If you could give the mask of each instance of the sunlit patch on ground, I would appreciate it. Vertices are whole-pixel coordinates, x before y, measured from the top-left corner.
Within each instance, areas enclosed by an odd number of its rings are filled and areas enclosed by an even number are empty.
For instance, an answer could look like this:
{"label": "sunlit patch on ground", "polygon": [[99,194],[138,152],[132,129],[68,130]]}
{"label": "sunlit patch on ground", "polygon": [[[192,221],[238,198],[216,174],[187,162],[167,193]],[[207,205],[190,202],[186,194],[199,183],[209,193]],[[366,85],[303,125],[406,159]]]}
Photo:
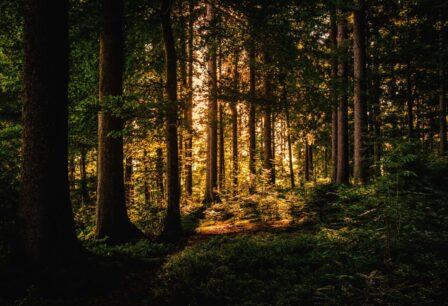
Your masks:
{"label": "sunlit patch on ground", "polygon": [[204,216],[195,231],[197,234],[208,235],[226,234],[274,229],[279,229],[303,225],[315,219],[313,214],[304,211],[304,204],[302,198],[296,194],[291,193],[283,194],[280,198],[278,193],[262,194],[254,195],[232,199],[223,199],[222,203],[217,203],[212,205],[204,211]]}

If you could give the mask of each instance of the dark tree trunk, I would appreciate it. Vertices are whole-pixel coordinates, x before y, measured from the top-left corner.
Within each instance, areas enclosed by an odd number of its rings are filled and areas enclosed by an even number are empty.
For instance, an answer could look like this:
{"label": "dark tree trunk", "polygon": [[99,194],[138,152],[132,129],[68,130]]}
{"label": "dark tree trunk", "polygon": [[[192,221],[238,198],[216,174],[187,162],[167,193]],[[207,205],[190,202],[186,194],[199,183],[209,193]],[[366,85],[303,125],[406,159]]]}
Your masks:
{"label": "dark tree trunk", "polygon": [[69,45],[68,38],[68,0],[25,0],[25,58],[24,73],[22,155],[21,192],[17,215],[17,259],[23,260],[27,263],[43,264],[47,263],[52,264],[57,260],[62,262],[79,254],[80,246],[76,238],[69,193],[68,172],[68,113],[67,94]]}
{"label": "dark tree trunk", "polygon": [[[208,118],[207,141],[207,160],[206,181],[206,185],[204,199],[204,203],[210,203],[219,200],[216,192],[217,184],[217,81],[216,77],[217,73],[216,64],[216,47],[212,43],[208,48],[208,65],[207,69],[208,73],[208,86],[209,90],[208,101]],[[212,29],[214,24],[214,16],[213,7],[211,4],[207,4],[206,11],[207,9],[207,19],[210,29]]]}
{"label": "dark tree trunk", "polygon": [[185,144],[185,184],[186,192],[187,196],[191,196],[193,183],[192,174],[192,119],[193,97],[193,52],[193,30],[194,22],[193,9],[193,5],[192,0],[189,0],[188,5],[189,12],[188,27],[188,55],[187,57],[188,61],[187,84],[187,104],[184,113],[185,127],[186,131]]}
{"label": "dark tree trunk", "polygon": [[272,113],[272,109],[271,111],[271,136],[271,140],[272,148],[271,152],[272,156],[272,171],[271,169],[272,184],[275,184],[276,182],[276,165],[277,167],[276,158],[276,131],[275,126],[276,118],[275,114]]}
{"label": "dark tree trunk", "polygon": [[218,180],[218,184],[219,190],[222,194],[223,193],[226,187],[225,176],[225,154],[224,131],[224,127],[225,129],[224,120],[224,102],[220,100],[219,105],[219,111],[218,109],[219,117],[219,130],[218,141],[219,155]]}
{"label": "dark tree trunk", "polygon": [[443,24],[439,33],[439,53],[440,51],[439,60],[439,120],[439,138],[440,136],[439,153],[441,156],[445,155],[447,150],[447,132],[446,111],[446,102],[445,81],[444,68],[445,68],[443,56],[442,55],[444,51],[444,42],[443,38],[444,30]]}
{"label": "dark tree trunk", "polygon": [[413,109],[413,104],[414,104],[412,92],[412,88],[411,77],[412,79],[411,64],[410,59],[408,56],[406,67],[406,96],[407,118],[408,136],[411,140],[414,136]]}
{"label": "dark tree trunk", "polygon": [[[273,171],[273,165],[272,142],[272,129],[271,118],[272,114],[271,95],[271,75],[269,72],[265,72],[263,79],[264,93],[263,121],[264,125],[264,160],[263,167],[266,173],[266,182],[269,184],[275,184],[275,179]],[[269,59],[266,50],[263,55],[264,55],[264,61],[267,66],[269,63]]]}
{"label": "dark tree trunk", "polygon": [[366,61],[365,38],[365,11],[364,0],[358,0],[358,6],[354,11],[353,38],[354,68],[354,166],[353,173],[355,183],[365,183],[368,177],[367,166],[367,120],[366,95]]}
{"label": "dark tree trunk", "polygon": [[295,179],[293,169],[292,150],[291,137],[290,133],[291,133],[290,121],[289,112],[289,105],[288,101],[287,96],[286,84],[283,84],[283,88],[282,92],[284,105],[284,110],[286,119],[287,137],[288,152],[289,162],[289,170],[290,184],[291,188],[295,188]]}
{"label": "dark tree trunk", "polygon": [[69,189],[72,191],[76,189],[76,181],[75,172],[76,168],[75,163],[75,158],[72,154],[69,159]]}
{"label": "dark tree trunk", "polygon": [[165,169],[163,152],[162,148],[157,148],[156,151],[156,165],[155,163],[156,171],[156,183],[158,194],[159,201],[165,197],[165,183],[164,185]]}
{"label": "dark tree trunk", "polygon": [[308,140],[306,138],[305,143],[305,151],[304,168],[304,175],[305,181],[309,181],[310,179],[310,158],[309,153],[310,153]]}
{"label": "dark tree trunk", "polygon": [[123,122],[122,118],[115,116],[107,109],[111,99],[120,99],[122,95],[122,83],[124,64],[123,0],[112,1],[102,0],[102,29],[100,39],[100,78],[99,99],[103,108],[98,115],[98,174],[97,195],[96,238],[108,237],[111,242],[121,242],[139,238],[143,235],[129,220],[126,209],[125,199],[123,152],[123,136],[110,136],[111,132],[121,131],[123,127]]}
{"label": "dark tree trunk", "polygon": [[232,178],[233,184],[232,188],[233,192],[233,196],[238,194],[238,176],[239,172],[238,155],[238,112],[237,108],[238,98],[238,81],[239,83],[238,66],[239,56],[238,52],[235,52],[234,59],[234,80],[233,89],[235,96],[233,101],[231,101],[232,125]]}
{"label": "dark tree trunk", "polygon": [[249,161],[250,183],[250,193],[254,193],[256,190],[256,169],[255,165],[256,159],[256,100],[256,83],[255,60],[255,46],[252,40],[250,47],[249,54],[249,76],[250,80],[249,97],[250,101],[249,110]]}
{"label": "dark tree trunk", "polygon": [[132,157],[130,156],[126,158],[125,163],[125,194],[126,204],[131,206],[134,202],[134,191],[132,179],[133,173],[133,164]]}
{"label": "dark tree trunk", "polygon": [[338,117],[338,145],[337,150],[338,156],[336,184],[349,184],[349,157],[348,134],[348,99],[347,95],[348,83],[347,54],[347,23],[345,15],[342,13],[339,19],[337,29],[338,29],[337,38],[337,42],[340,55],[338,66],[338,76],[340,95],[339,94]]}
{"label": "dark tree trunk", "polygon": [[85,148],[83,146],[81,149],[80,171],[81,178],[80,179],[80,186],[82,201],[82,205],[85,205],[90,204],[90,198],[87,183],[86,161],[86,157],[87,153]]}
{"label": "dark tree trunk", "polygon": [[331,87],[331,116],[332,136],[331,140],[332,172],[332,183],[335,183],[337,179],[337,173],[338,153],[337,149],[338,143],[338,111],[337,78],[338,65],[337,54],[337,29],[336,16],[333,12],[331,18],[331,45],[332,49],[331,70],[331,78],[332,82]]}
{"label": "dark tree trunk", "polygon": [[309,175],[310,179],[315,179],[314,172],[313,152],[313,145],[311,144],[309,144],[308,149],[308,165]]}
{"label": "dark tree trunk", "polygon": [[161,18],[165,55],[166,82],[165,89],[165,98],[168,104],[166,110],[166,137],[167,159],[166,171],[167,173],[167,213],[165,221],[165,234],[168,234],[169,238],[175,238],[176,234],[181,231],[180,210],[179,200],[180,201],[179,163],[178,141],[177,132],[178,117],[177,84],[177,58],[171,24],[171,5],[173,1],[169,0],[162,1],[162,11]]}

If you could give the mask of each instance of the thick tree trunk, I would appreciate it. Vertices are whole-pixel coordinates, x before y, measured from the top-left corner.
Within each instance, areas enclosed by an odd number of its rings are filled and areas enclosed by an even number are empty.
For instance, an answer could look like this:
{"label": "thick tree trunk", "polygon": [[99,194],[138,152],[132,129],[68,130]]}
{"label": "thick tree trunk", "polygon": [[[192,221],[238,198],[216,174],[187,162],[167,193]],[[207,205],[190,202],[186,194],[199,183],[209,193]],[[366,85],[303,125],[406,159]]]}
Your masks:
{"label": "thick tree trunk", "polygon": [[338,153],[337,172],[336,183],[341,184],[349,184],[349,157],[348,134],[348,99],[347,95],[348,83],[347,54],[347,23],[345,15],[341,14],[338,23],[337,30],[338,28],[337,39],[338,48],[341,55],[338,65],[338,75],[340,95],[339,94],[338,117],[338,145],[337,149]]}
{"label": "thick tree trunk", "polygon": [[337,179],[337,173],[338,153],[337,149],[338,143],[338,115],[337,74],[338,69],[337,48],[337,30],[336,15],[333,13],[331,16],[331,33],[330,33],[332,53],[331,66],[331,71],[330,71],[332,83],[331,86],[331,124],[332,128],[331,133],[331,145],[332,167],[332,183],[335,183]]}
{"label": "thick tree trunk", "polygon": [[179,163],[178,141],[177,132],[178,117],[177,84],[177,58],[171,24],[171,0],[164,0],[162,3],[162,10],[161,19],[165,53],[166,82],[165,89],[165,98],[168,104],[166,110],[166,134],[167,162],[166,166],[167,180],[167,213],[165,221],[165,233],[170,238],[175,238],[176,234],[181,231],[180,210],[179,200],[180,201]]}
{"label": "thick tree trunk", "polygon": [[[269,184],[275,184],[275,179],[273,171],[273,165],[272,142],[272,129],[271,118],[272,114],[271,87],[271,75],[269,72],[265,72],[263,79],[264,93],[263,121],[264,127],[264,160],[263,167],[265,171],[266,177],[266,182]],[[268,65],[269,63],[269,59],[266,50],[263,55],[265,64]]]}
{"label": "thick tree trunk", "polygon": [[100,80],[99,99],[103,108],[98,115],[98,174],[97,197],[96,232],[97,238],[108,237],[111,242],[122,242],[142,237],[141,232],[131,223],[126,212],[124,179],[123,150],[123,137],[118,135],[110,136],[111,132],[121,131],[123,127],[123,122],[122,118],[115,116],[107,109],[111,99],[120,99],[122,95],[122,83],[124,64],[123,0],[112,1],[102,0],[102,29],[100,39]]}
{"label": "thick tree trunk", "polygon": [[364,0],[358,0],[358,7],[354,10],[353,39],[354,67],[354,166],[353,173],[355,183],[365,183],[368,177],[367,164],[367,118],[366,95],[366,61],[365,38],[365,11]]}
{"label": "thick tree trunk", "polygon": [[256,160],[256,101],[256,82],[255,59],[255,48],[253,40],[250,45],[249,54],[249,79],[250,86],[249,91],[249,150],[249,161],[250,183],[250,193],[254,193],[256,190],[256,168],[255,164]]}
{"label": "thick tree trunk", "polygon": [[[217,81],[216,77],[217,73],[216,64],[216,47],[212,43],[208,48],[208,65],[207,69],[208,73],[208,86],[209,90],[208,101],[208,117],[207,140],[207,160],[206,181],[206,185],[204,199],[204,203],[210,203],[219,200],[216,192],[217,184]],[[214,18],[213,6],[211,4],[207,4],[206,8],[207,14],[207,20],[210,28],[213,28]]]}
{"label": "thick tree trunk", "polygon": [[193,183],[192,174],[192,119],[193,97],[193,52],[193,25],[194,27],[193,5],[192,0],[189,0],[188,5],[189,12],[188,27],[188,55],[187,90],[187,104],[184,113],[185,127],[186,131],[185,144],[185,161],[184,159],[185,167],[185,187],[187,196],[191,196]]}
{"label": "thick tree trunk", "polygon": [[68,0],[25,0],[25,56],[24,73],[22,155],[21,192],[17,215],[17,259],[23,259],[26,263],[45,264],[54,264],[56,260],[64,261],[79,254],[80,247],[76,238],[69,194],[68,171],[68,116],[67,95],[69,44],[68,39]]}

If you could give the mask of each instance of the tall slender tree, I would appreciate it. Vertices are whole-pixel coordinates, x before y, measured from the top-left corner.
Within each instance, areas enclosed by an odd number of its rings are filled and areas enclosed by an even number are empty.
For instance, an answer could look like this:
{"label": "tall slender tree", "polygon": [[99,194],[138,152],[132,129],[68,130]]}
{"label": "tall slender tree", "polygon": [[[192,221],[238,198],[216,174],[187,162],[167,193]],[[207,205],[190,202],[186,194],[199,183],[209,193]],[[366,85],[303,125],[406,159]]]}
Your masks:
{"label": "tall slender tree", "polygon": [[[210,203],[219,199],[216,192],[217,184],[217,87],[216,46],[215,42],[211,42],[209,42],[208,51],[208,62],[207,66],[208,78],[208,87],[209,91],[208,96],[208,117],[207,140],[207,158],[206,181],[204,200],[205,203]],[[213,6],[210,4],[206,4],[206,16],[209,28],[210,30],[215,25]]]}
{"label": "tall slender tree", "polygon": [[330,73],[331,79],[331,116],[332,136],[331,140],[332,168],[332,183],[336,182],[337,178],[338,150],[337,152],[338,144],[338,97],[337,93],[338,93],[336,84],[338,67],[337,46],[337,26],[336,15],[333,10],[331,13],[331,27],[330,31],[331,49],[332,54],[331,59],[331,69]]}
{"label": "tall slender tree", "polygon": [[65,260],[79,253],[80,247],[76,238],[69,194],[68,171],[68,108],[67,98],[69,45],[68,38],[68,0],[25,0],[25,57],[24,76],[22,154],[21,195],[17,215],[17,257],[36,264],[53,263],[57,259]]}
{"label": "tall slender tree", "polygon": [[170,238],[174,238],[177,233],[181,231],[180,212],[180,208],[179,204],[180,198],[179,169],[179,160],[177,128],[178,120],[177,81],[177,59],[174,40],[171,23],[172,0],[163,0],[161,8],[161,20],[165,54],[166,81],[165,90],[165,98],[167,102],[166,113],[166,134],[167,164],[166,168],[167,176],[167,213],[165,221],[165,232]]}
{"label": "tall slender tree", "polygon": [[338,142],[337,151],[338,155],[336,183],[343,184],[349,184],[349,156],[348,133],[348,99],[347,95],[348,83],[347,54],[348,49],[347,42],[347,22],[345,12],[339,11],[337,30],[337,41],[339,57],[338,66],[338,89],[340,93],[338,96],[339,101],[338,106],[338,137],[337,135]]}
{"label": "tall slender tree", "polygon": [[249,105],[249,161],[250,183],[250,191],[251,193],[255,192],[256,186],[256,168],[255,164],[256,160],[256,99],[256,79],[255,62],[256,58],[254,41],[251,39],[249,49],[249,100],[250,98]]}
{"label": "tall slender tree", "polygon": [[238,177],[239,173],[238,146],[238,110],[237,106],[238,98],[238,90],[239,74],[238,69],[239,55],[239,51],[237,50],[234,55],[234,63],[233,90],[235,95],[234,100],[230,104],[232,116],[232,186],[233,194],[236,195],[238,194]]}
{"label": "tall slender tree", "polygon": [[123,157],[123,137],[115,134],[123,129],[123,119],[111,112],[110,107],[122,98],[123,88],[124,50],[123,14],[124,6],[122,0],[113,1],[102,0],[101,17],[100,54],[100,73],[99,98],[102,108],[99,112],[98,117],[98,172],[97,195],[96,228],[96,234],[98,238],[108,237],[111,242],[121,242],[138,238],[143,235],[130,221],[127,214],[125,202],[124,170]]}
{"label": "tall slender tree", "polygon": [[187,101],[186,106],[184,112],[184,119],[186,132],[185,143],[185,168],[185,185],[187,197],[192,195],[193,180],[192,175],[192,136],[193,132],[192,125],[193,95],[193,60],[194,62],[193,53],[193,39],[194,31],[193,33],[194,21],[194,3],[190,0],[188,2],[188,27],[187,50],[188,54],[187,57],[188,61],[187,66]]}
{"label": "tall slender tree", "polygon": [[266,172],[267,177],[266,178],[267,183],[271,184],[275,184],[275,179],[273,171],[273,165],[272,142],[272,122],[271,124],[272,116],[272,94],[271,75],[269,72],[270,59],[267,51],[265,49],[263,56],[264,63],[267,67],[267,72],[266,70],[263,77],[264,95],[263,115],[264,131],[264,160],[263,167]]}
{"label": "tall slender tree", "polygon": [[365,18],[365,7],[364,0],[358,0],[357,6],[353,14],[353,42],[354,64],[354,163],[353,174],[355,183],[364,183],[367,178],[367,140],[367,118],[366,95],[366,60],[365,37],[365,29],[366,25]]}

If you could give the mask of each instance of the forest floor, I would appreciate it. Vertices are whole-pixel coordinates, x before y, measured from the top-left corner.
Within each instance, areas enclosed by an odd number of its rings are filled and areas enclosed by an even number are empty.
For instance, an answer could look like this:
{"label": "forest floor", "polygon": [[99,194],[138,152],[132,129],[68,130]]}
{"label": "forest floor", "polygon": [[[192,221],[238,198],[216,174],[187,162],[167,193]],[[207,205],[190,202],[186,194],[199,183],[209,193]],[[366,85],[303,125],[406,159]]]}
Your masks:
{"label": "forest floor", "polygon": [[95,256],[81,267],[69,268],[56,273],[44,271],[43,278],[36,277],[28,283],[16,282],[16,275],[0,277],[0,289],[10,293],[0,304],[23,305],[292,305],[307,304],[330,305],[379,305],[383,304],[406,305],[416,304],[447,305],[448,300],[442,289],[448,284],[448,261],[445,257],[448,250],[448,200],[448,195],[444,188],[394,192],[393,199],[372,187],[349,188],[329,185],[293,190],[283,190],[243,197],[223,198],[223,202],[204,207],[198,200],[183,204],[183,226],[187,234],[177,245],[147,240],[125,245],[109,246],[100,241],[86,240],[84,245]]}

